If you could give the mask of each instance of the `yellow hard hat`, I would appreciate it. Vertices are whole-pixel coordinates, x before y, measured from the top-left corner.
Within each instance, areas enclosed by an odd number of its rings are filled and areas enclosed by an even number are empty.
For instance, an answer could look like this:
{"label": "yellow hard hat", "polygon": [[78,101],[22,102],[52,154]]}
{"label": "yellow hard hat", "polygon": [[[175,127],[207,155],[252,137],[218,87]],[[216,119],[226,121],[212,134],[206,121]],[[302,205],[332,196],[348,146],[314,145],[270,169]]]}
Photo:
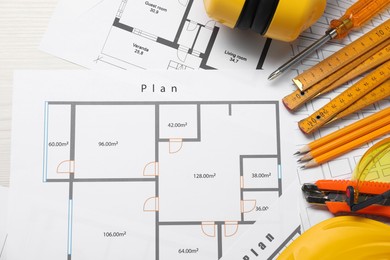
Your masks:
{"label": "yellow hard hat", "polygon": [[284,41],[291,41],[296,39],[302,31],[306,29],[319,19],[323,13],[326,5],[326,0],[204,0],[205,9],[209,16],[219,22],[231,28],[250,29],[267,37]]}
{"label": "yellow hard hat", "polygon": [[362,260],[369,259],[381,259],[383,260],[390,259],[390,226],[375,220],[356,216],[339,216],[324,221],[310,228],[294,241],[279,255],[278,260],[293,260],[310,259],[323,260],[346,259]]}

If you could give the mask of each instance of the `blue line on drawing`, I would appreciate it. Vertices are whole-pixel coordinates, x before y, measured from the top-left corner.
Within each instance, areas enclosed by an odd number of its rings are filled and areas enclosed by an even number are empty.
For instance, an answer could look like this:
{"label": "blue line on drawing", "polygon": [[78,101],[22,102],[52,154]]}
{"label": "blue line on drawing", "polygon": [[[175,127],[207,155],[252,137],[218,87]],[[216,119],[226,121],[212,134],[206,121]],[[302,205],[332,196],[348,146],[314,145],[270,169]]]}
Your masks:
{"label": "blue line on drawing", "polygon": [[282,179],[282,168],[281,164],[278,164],[278,178],[281,179]]}
{"label": "blue line on drawing", "polygon": [[72,229],[73,211],[73,203],[72,199],[69,200],[68,211],[68,244],[67,248],[68,252],[68,255],[71,255],[72,253]]}
{"label": "blue line on drawing", "polygon": [[46,182],[47,178],[47,174],[48,150],[48,108],[48,102],[45,102],[44,115],[44,145],[43,149],[44,153],[43,168],[43,182]]}

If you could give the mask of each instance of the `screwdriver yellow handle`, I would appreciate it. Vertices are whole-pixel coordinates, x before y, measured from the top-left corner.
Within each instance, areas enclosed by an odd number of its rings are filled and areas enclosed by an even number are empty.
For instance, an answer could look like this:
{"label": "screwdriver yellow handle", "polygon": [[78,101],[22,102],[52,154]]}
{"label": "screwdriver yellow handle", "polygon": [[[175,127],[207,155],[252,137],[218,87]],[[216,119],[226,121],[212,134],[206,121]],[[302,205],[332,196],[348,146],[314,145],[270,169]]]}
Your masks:
{"label": "screwdriver yellow handle", "polygon": [[359,0],[349,8],[347,9],[345,13],[341,18],[332,20],[330,24],[330,29],[336,30],[337,34],[334,38],[339,39],[344,38],[348,34],[351,29],[359,27],[363,24],[370,19],[384,8],[390,4],[390,0]]}

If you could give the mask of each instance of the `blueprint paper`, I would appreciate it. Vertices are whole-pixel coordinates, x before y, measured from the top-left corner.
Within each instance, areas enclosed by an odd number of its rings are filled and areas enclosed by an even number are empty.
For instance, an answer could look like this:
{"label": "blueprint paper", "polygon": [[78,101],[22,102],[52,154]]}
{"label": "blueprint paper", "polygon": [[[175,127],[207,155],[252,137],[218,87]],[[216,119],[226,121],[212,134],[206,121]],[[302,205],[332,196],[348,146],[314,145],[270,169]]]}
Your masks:
{"label": "blueprint paper", "polygon": [[[232,29],[216,22],[207,16],[202,0],[155,0],[151,1],[137,0],[114,0],[110,1],[90,0],[62,0],[57,7],[41,45],[42,50],[62,58],[89,68],[144,69],[175,69],[179,70],[194,69],[269,69],[274,70],[289,58],[301,51],[315,40],[323,36],[329,25],[331,19],[339,18],[355,0],[328,0],[325,12],[318,22],[308,29],[294,42],[288,43],[266,39],[260,35],[247,30]],[[388,10],[374,18],[362,29],[350,34],[342,41],[335,40],[330,42],[290,71],[284,74],[284,78],[289,85],[292,77],[313,65],[346,44],[360,36],[374,26],[389,18]]]}
{"label": "blueprint paper", "polygon": [[237,239],[222,258],[222,260],[245,259],[243,260],[254,259],[276,259],[287,246],[302,233],[301,222],[299,216],[299,205],[296,203],[291,203],[291,199],[288,197],[299,197],[300,193],[299,184],[296,182],[289,186],[289,187],[281,198],[275,202],[271,210],[262,216],[260,216],[250,230]]}
{"label": "blueprint paper", "polygon": [[[60,2],[41,47],[45,51],[89,68],[111,68],[124,69],[139,68],[148,69],[152,68],[185,70],[192,69],[258,69],[273,70],[324,35],[331,20],[341,17],[347,8],[353,4],[355,0],[328,0],[326,9],[319,21],[304,32],[296,41],[289,43],[267,40],[248,31],[233,30],[213,21],[206,16],[202,0],[174,1],[148,1],[164,8],[158,13],[143,1],[81,1],[60,1]],[[283,97],[296,89],[291,83],[291,79],[380,24],[390,18],[390,11],[386,9],[362,27],[353,31],[344,39],[331,41],[277,79],[270,83],[278,91],[284,91]],[[313,182],[319,179],[349,179],[354,168],[360,157],[374,141],[366,145],[319,167],[303,171],[297,167],[290,170],[298,176],[300,186],[306,182]],[[296,126],[296,150],[311,141],[363,118],[389,105],[389,98],[374,105],[368,107],[334,124],[324,127],[319,131],[309,136],[304,136]],[[333,92],[308,103],[292,115],[296,122],[306,117],[359,79],[354,79]],[[307,204],[302,198],[300,201],[303,230],[331,216],[326,210]],[[268,75],[264,73],[257,76],[265,80]]]}
{"label": "blueprint paper", "polygon": [[7,237],[7,220],[8,192],[8,188],[1,186],[0,187],[0,237],[0,258],[1,260],[5,260],[5,252]]}
{"label": "blueprint paper", "polygon": [[42,50],[88,68],[111,68],[132,69],[136,68],[151,69],[177,69],[181,70],[190,69],[258,69],[275,67],[273,56],[277,55],[288,56],[290,51],[289,44],[267,40],[260,35],[246,31],[233,30],[217,23],[207,16],[202,0],[155,0],[151,1],[135,0],[87,1],[66,0],[60,1],[41,46]]}
{"label": "blueprint paper", "polygon": [[[12,259],[219,259],[233,245],[235,240],[251,228],[260,216],[266,217],[279,206],[273,202],[279,200],[296,180],[296,175],[290,170],[295,168],[293,122],[280,103],[281,92],[257,78],[268,71],[242,71],[238,76],[229,76],[231,72],[197,70],[184,72],[166,71],[37,71],[17,72],[15,76],[13,117],[11,193],[9,235],[7,243],[7,256]],[[284,196],[290,205],[297,205],[297,196]]]}

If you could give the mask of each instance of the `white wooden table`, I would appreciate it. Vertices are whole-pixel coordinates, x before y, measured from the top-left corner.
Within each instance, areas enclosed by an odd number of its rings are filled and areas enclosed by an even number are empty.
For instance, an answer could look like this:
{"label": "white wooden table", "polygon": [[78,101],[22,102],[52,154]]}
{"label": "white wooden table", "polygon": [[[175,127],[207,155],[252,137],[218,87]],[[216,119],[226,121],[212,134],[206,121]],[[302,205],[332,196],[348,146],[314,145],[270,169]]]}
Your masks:
{"label": "white wooden table", "polygon": [[73,64],[45,53],[38,49],[41,39],[47,27],[58,0],[0,0],[0,185],[5,186],[10,186],[10,156],[11,134],[11,124],[12,118],[11,114],[12,106],[12,91],[13,71],[20,69],[70,69],[81,68]]}

